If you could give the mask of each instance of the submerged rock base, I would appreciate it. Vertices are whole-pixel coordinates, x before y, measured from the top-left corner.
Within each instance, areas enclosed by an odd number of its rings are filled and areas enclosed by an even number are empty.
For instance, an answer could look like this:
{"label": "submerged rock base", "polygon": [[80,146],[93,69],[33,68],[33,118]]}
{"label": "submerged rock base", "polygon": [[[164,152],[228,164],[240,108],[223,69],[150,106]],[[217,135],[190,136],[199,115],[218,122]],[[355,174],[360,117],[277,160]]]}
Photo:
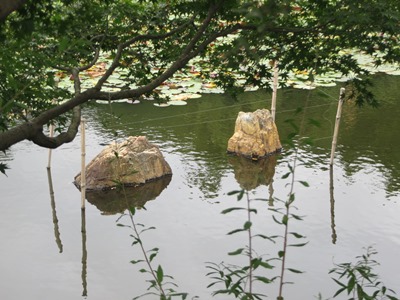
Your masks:
{"label": "submerged rock base", "polygon": [[266,157],[274,153],[280,152],[282,148],[277,129],[269,110],[265,109],[260,109],[253,112],[239,112],[235,125],[235,132],[228,142],[227,152],[230,153],[243,156],[257,161],[260,158]]}
{"label": "submerged rock base", "polygon": [[270,155],[270,156],[260,159],[256,161],[247,159],[242,156],[230,156],[228,160],[234,171],[236,181],[237,181],[242,189],[249,191],[257,188],[258,186],[263,185],[268,186],[272,183],[275,172],[275,168],[277,163],[277,155]]}
{"label": "submerged rock base", "polygon": [[[172,171],[169,165],[165,160],[161,152],[157,146],[149,142],[145,136],[130,136],[127,140],[120,143],[113,143],[108,146],[89,163],[86,167],[86,190],[105,190],[110,189],[119,185],[130,186],[136,186],[162,177],[168,175],[172,175]],[[81,178],[80,173],[74,178],[74,183],[79,189],[81,184]]]}

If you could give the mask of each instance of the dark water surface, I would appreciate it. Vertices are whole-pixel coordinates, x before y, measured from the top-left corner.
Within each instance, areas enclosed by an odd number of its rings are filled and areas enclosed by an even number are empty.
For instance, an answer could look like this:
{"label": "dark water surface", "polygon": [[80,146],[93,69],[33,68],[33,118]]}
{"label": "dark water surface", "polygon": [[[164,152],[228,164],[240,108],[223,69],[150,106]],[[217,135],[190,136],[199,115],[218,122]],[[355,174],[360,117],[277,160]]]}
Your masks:
{"label": "dark water surface", "polygon": [[[237,113],[270,106],[270,95],[262,92],[244,93],[236,102],[224,95],[204,95],[199,99],[188,100],[188,106],[154,107],[150,101],[136,105],[114,104],[111,115],[109,105],[95,105],[85,108],[84,113],[88,121],[86,154],[88,161],[100,152],[104,144],[133,135],[144,135],[159,146],[174,171],[170,182],[157,183],[145,191],[133,192],[131,197],[141,206],[146,200],[146,210],[138,210],[135,221],[158,229],[144,233],[143,240],[146,249],[159,248],[159,254],[154,262],[156,267],[161,264],[166,274],[173,276],[181,291],[203,299],[211,299],[212,290],[205,287],[212,281],[206,277],[206,262],[246,263],[246,258],[227,256],[228,252],[247,245],[247,235],[225,235],[230,231],[243,226],[247,216],[240,212],[224,215],[219,213],[228,207],[245,205],[226,193],[245,187],[249,189],[251,198],[270,198],[273,187],[273,197],[286,200],[290,180],[281,178],[288,170],[287,163],[293,160],[292,147],[285,141],[292,128],[288,119],[299,127],[302,139],[312,138],[312,146],[297,141],[300,162],[295,171],[296,180],[308,181],[310,188],[297,183],[295,187],[297,214],[305,216],[303,221],[290,221],[290,230],[306,236],[307,246],[300,248],[289,248],[287,255],[287,267],[303,270],[304,274],[287,273],[287,280],[295,283],[284,287],[285,299],[314,299],[320,292],[325,300],[337,290],[327,271],[336,263],[353,261],[354,257],[365,253],[363,247],[373,246],[378,252],[376,259],[382,264],[376,270],[386,285],[400,293],[399,259],[400,239],[400,137],[400,77],[382,76],[375,79],[375,92],[382,105],[378,110],[368,107],[360,109],[348,102],[344,105],[333,175],[334,200],[330,192],[329,158],[339,87],[308,91],[288,89],[278,91],[277,124],[284,148],[283,156],[272,158],[263,165],[255,165],[226,155],[227,141],[232,134]],[[132,239],[128,228],[115,226],[125,207],[115,197],[101,203],[102,196],[89,196],[85,217],[85,230],[83,235],[79,192],[71,182],[80,169],[80,142],[78,137],[74,142],[53,151],[51,175],[54,193],[52,202],[46,168],[48,152],[28,142],[17,144],[5,155],[1,154],[0,159],[9,165],[8,177],[0,176],[1,194],[0,209],[0,299],[7,299],[130,299],[146,291],[148,276],[137,271],[144,266],[129,264],[142,257],[138,247],[131,247]],[[269,204],[281,208],[279,201],[254,203],[259,213],[252,219],[254,234],[279,235],[284,229],[273,222]],[[253,244],[257,253],[273,258],[281,248],[281,240],[274,244],[256,240]],[[277,285],[273,284],[260,290],[274,299],[278,292]],[[262,275],[269,277],[279,275],[279,268],[277,264],[275,269]],[[267,183],[275,172],[272,187]],[[298,107],[304,108],[299,114],[293,114]],[[129,224],[124,216],[119,222]]]}

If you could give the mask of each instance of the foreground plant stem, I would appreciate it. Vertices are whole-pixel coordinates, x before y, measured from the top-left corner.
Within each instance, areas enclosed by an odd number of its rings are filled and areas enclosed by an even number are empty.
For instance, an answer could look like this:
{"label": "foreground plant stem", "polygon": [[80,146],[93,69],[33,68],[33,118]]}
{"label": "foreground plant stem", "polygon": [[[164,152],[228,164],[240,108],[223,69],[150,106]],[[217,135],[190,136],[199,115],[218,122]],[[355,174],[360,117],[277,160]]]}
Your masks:
{"label": "foreground plant stem", "polygon": [[118,162],[117,166],[118,170],[117,169],[118,183],[119,185],[122,190],[127,208],[130,221],[131,221],[132,227],[136,236],[136,240],[137,240],[141,250],[144,257],[149,271],[154,279],[161,294],[161,299],[167,299],[166,294],[163,288],[161,283],[158,279],[156,275],[156,273],[152,266],[149,258],[140,238],[140,234],[134,221],[133,214],[129,206],[128,199],[127,199],[125,187],[122,181],[121,171],[120,160],[119,156],[117,152],[115,152],[115,155]]}
{"label": "foreground plant stem", "polygon": [[[162,299],[167,299],[166,295],[164,291],[161,283],[158,279],[156,275],[156,273],[152,266],[149,258],[144,247],[140,238],[140,235],[137,229],[137,227],[134,221],[133,216],[133,215],[130,209],[128,209],[130,221],[131,221],[132,227],[134,231],[144,257],[149,270],[152,276],[157,284],[158,287],[162,297]],[[123,187],[123,191],[127,205],[128,205],[128,201],[127,200],[124,185]]]}
{"label": "foreground plant stem", "polygon": [[286,203],[285,202],[286,210],[285,214],[286,218],[286,223],[284,223],[285,227],[284,235],[283,250],[281,269],[279,288],[279,294],[277,298],[278,300],[282,300],[284,299],[282,295],[283,291],[284,279],[285,267],[287,250],[288,236],[288,227],[290,208],[291,203],[294,201],[294,194],[293,192],[294,188],[295,176],[295,172],[297,161],[298,150],[299,149],[295,148],[295,153],[294,157],[292,170],[291,174],[292,176],[290,185],[291,185],[290,191],[288,195],[288,199]]}
{"label": "foreground plant stem", "polygon": [[[249,294],[252,295],[252,289],[253,277],[253,273],[252,258],[253,260],[252,253],[252,234],[251,225],[248,230],[248,234],[249,244],[248,243],[249,250],[248,248],[249,254],[248,253],[249,259]],[[247,207],[248,221],[250,225],[251,223],[251,218],[250,201],[248,193],[248,191],[246,191],[247,203]]]}

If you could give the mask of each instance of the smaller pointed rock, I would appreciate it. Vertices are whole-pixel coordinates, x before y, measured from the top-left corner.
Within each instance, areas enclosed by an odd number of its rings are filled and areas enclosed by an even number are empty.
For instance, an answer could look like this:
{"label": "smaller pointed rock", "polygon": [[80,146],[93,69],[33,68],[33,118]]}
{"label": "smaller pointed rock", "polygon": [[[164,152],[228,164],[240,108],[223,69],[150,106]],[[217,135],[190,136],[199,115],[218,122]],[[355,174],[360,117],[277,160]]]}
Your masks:
{"label": "smaller pointed rock", "polygon": [[281,151],[282,147],[280,141],[277,129],[269,110],[265,109],[260,109],[253,112],[239,112],[235,125],[235,132],[228,142],[227,152],[239,155],[255,160]]}

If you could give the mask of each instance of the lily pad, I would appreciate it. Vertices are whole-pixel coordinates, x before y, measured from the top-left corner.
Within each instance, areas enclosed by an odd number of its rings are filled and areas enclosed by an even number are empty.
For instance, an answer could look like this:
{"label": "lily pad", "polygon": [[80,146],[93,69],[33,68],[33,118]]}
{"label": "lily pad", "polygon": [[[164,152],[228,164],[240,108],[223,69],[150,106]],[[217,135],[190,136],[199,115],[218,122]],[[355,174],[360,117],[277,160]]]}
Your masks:
{"label": "lily pad", "polygon": [[159,107],[167,107],[171,105],[167,103],[160,103],[162,104],[156,103],[155,103],[152,105]]}
{"label": "lily pad", "polygon": [[167,104],[172,105],[180,106],[187,105],[187,102],[185,101],[177,100],[173,100],[168,102],[167,103]]}

